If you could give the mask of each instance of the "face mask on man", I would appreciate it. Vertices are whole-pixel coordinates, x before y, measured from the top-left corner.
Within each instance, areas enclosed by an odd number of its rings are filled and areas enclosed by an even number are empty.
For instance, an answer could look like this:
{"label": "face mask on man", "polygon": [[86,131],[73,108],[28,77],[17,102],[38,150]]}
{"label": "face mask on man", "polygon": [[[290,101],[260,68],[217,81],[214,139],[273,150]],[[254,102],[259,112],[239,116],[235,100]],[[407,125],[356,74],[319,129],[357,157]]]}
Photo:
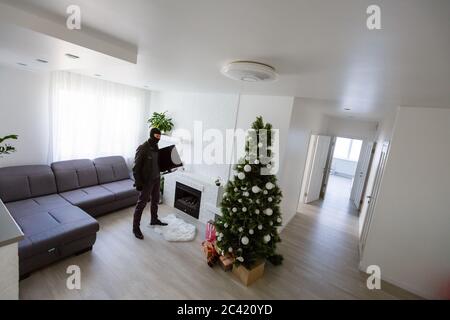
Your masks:
{"label": "face mask on man", "polygon": [[161,136],[161,133],[159,129],[155,128],[152,128],[150,132],[150,140],[155,143],[157,144],[160,140]]}

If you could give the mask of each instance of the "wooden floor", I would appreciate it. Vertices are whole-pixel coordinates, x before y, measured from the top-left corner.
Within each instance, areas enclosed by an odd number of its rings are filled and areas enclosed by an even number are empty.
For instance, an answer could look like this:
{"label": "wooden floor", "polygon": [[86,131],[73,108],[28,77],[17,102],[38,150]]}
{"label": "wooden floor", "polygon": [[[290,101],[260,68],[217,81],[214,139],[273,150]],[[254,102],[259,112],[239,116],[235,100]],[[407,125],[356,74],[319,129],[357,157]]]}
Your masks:
{"label": "wooden floor", "polygon": [[[169,243],[150,228],[143,226],[143,230],[145,237],[144,241],[137,240],[131,233],[131,226],[133,207],[99,218],[101,229],[98,234],[98,239],[92,252],[64,260],[35,273],[20,283],[20,299],[27,299],[416,299],[419,298],[387,283],[382,283],[382,290],[371,291],[366,288],[366,275],[358,271],[357,219],[350,206],[342,208],[331,196],[325,200],[312,205],[305,205],[301,212],[296,215],[282,233],[283,242],[279,246],[279,252],[285,256],[284,265],[277,267],[267,264],[265,276],[248,288],[239,283],[232,273],[226,273],[217,266],[211,269],[207,265],[201,249],[201,244],[204,234],[204,226],[177,210],[164,205],[160,206],[160,215],[176,212],[181,217],[199,226],[196,238],[193,242],[179,243]],[[70,265],[79,265],[82,273],[81,290],[67,290],[66,285],[66,268]],[[149,215],[143,218],[143,224],[148,223]]]}

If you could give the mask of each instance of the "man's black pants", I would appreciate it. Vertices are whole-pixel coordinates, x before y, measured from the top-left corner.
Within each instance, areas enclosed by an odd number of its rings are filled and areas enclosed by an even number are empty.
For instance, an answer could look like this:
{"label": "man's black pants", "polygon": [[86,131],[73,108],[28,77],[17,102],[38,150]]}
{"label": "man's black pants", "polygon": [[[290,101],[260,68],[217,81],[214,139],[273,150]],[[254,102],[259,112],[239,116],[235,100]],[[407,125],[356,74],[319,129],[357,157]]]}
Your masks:
{"label": "man's black pants", "polygon": [[151,222],[157,221],[158,217],[158,206],[160,199],[160,178],[158,177],[145,185],[140,193],[134,213],[133,228],[139,227],[143,211],[150,199],[151,203]]}

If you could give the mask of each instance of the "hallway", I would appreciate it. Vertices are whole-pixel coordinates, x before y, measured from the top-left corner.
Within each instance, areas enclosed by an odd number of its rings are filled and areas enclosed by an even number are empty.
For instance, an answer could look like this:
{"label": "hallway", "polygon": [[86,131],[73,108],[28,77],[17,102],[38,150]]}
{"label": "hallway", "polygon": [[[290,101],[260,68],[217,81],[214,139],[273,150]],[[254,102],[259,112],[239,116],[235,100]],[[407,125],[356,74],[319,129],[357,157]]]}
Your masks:
{"label": "hallway", "polygon": [[314,265],[315,272],[319,273],[328,286],[336,286],[350,294],[354,298],[365,299],[369,298],[394,299],[416,299],[419,298],[397,287],[383,281],[381,290],[369,291],[366,286],[367,275],[359,270],[358,226],[359,222],[358,213],[353,203],[349,198],[352,186],[352,180],[338,176],[330,175],[328,183],[328,188],[324,199],[308,204],[302,204],[296,217],[291,223],[296,225],[303,234],[297,236],[302,239],[300,252],[303,263]]}

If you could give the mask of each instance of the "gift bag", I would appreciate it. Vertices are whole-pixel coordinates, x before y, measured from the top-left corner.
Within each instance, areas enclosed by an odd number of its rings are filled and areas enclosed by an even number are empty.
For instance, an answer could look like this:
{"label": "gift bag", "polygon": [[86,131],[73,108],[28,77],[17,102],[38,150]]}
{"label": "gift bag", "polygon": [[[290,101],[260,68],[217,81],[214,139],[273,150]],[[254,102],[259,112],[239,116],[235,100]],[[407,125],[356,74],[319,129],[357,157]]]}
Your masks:
{"label": "gift bag", "polygon": [[207,264],[211,267],[213,267],[215,263],[216,263],[219,257],[219,256],[214,246],[211,242],[207,241],[204,241],[202,244],[203,250],[207,260]]}
{"label": "gift bag", "polygon": [[211,243],[214,243],[216,240],[216,229],[213,221],[209,221],[206,226],[206,231],[205,240]]}

